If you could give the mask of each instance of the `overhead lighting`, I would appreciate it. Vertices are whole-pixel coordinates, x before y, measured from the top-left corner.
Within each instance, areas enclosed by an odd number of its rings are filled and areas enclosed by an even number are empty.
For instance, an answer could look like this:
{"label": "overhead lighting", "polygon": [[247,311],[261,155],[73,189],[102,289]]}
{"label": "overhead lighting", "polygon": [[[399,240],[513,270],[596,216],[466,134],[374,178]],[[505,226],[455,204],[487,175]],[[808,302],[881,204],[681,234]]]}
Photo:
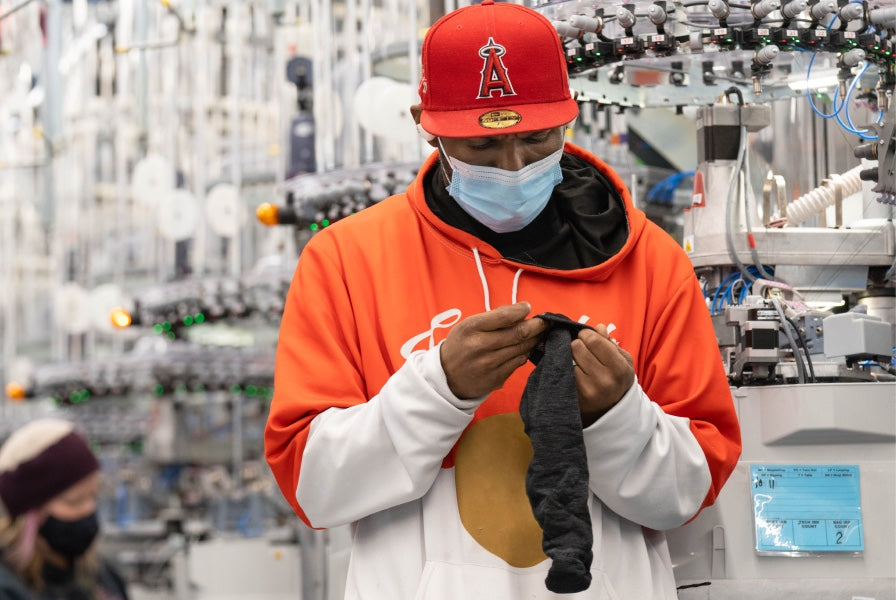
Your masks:
{"label": "overhead lighting", "polygon": [[788,82],[789,89],[796,91],[806,91],[807,89],[815,89],[836,87],[839,83],[839,79],[836,73],[826,74],[818,76],[814,76],[808,79],[804,77],[793,81]]}

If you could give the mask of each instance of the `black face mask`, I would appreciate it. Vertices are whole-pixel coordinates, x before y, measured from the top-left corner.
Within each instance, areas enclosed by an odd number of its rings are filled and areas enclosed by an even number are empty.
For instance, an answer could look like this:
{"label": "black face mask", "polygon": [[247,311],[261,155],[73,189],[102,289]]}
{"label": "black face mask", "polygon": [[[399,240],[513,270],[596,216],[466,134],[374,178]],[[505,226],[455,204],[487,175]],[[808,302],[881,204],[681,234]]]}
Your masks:
{"label": "black face mask", "polygon": [[69,558],[75,558],[85,553],[94,541],[99,531],[99,524],[96,511],[86,517],[73,521],[65,521],[49,516],[40,528],[39,532],[53,550]]}

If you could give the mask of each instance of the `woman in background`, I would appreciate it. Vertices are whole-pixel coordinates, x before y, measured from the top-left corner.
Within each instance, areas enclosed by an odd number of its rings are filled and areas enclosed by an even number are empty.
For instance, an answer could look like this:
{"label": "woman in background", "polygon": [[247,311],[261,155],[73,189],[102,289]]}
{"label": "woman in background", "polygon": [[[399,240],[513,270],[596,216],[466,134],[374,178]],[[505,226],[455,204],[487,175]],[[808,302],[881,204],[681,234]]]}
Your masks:
{"label": "woman in background", "polygon": [[126,586],[119,574],[94,550],[98,531],[97,504],[101,482],[98,462],[83,435],[76,431],[72,423],[59,419],[40,419],[31,422],[14,432],[0,449],[0,600],[128,600]]}

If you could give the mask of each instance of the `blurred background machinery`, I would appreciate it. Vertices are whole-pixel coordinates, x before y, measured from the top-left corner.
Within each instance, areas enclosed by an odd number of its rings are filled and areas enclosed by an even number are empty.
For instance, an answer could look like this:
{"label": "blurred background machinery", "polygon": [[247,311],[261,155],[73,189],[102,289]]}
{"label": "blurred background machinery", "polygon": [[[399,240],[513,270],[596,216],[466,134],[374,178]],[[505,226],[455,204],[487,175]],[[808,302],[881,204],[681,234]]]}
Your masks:
{"label": "blurred background machinery", "polygon": [[[415,102],[420,45],[426,27],[463,0],[42,0],[0,1],[0,241],[0,279],[8,289],[0,301],[0,371],[8,397],[0,403],[0,439],[35,415],[61,414],[83,425],[100,453],[106,475],[102,510],[108,538],[139,598],[339,598],[347,560],[347,528],[315,533],[300,524],[275,487],[262,458],[261,437],[273,384],[273,358],[283,301],[302,245],[319,230],[406,187],[431,147],[417,137],[407,106]],[[896,593],[896,386],[894,382],[896,143],[895,7],[892,0],[667,0],[630,2],[553,0],[528,3],[556,24],[581,112],[566,136],[608,162],[629,185],[637,206],[681,243],[702,283],[745,436],[742,459],[716,505],[669,536],[682,598],[893,598]],[[847,503],[830,500],[843,489],[821,485],[819,495],[806,497],[787,485],[793,473],[824,484],[825,469],[841,469],[855,485]],[[806,542],[822,521],[858,525],[849,545]],[[794,502],[820,511],[777,515],[771,522],[756,510],[760,483],[767,502]],[[762,537],[777,522],[777,545]]]}

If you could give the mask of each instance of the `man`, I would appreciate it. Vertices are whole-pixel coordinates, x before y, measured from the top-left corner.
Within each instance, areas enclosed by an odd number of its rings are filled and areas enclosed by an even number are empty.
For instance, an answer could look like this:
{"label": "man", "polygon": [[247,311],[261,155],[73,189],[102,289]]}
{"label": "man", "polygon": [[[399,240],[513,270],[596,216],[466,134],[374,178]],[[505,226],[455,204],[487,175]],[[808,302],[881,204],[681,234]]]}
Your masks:
{"label": "man", "polygon": [[534,514],[526,478],[534,453],[520,414],[521,400],[549,327],[541,312],[563,315],[584,328],[562,347],[570,371],[584,456],[588,514],[572,526],[573,537],[589,541],[584,577],[573,598],[674,599],[677,593],[663,530],[680,526],[713,502],[740,454],[739,428],[706,306],[689,261],[674,241],[636,209],[621,179],[596,157],[564,141],[564,129],[578,112],[569,90],[562,47],[552,25],[535,11],[516,5],[487,1],[446,14],[429,30],[422,49],[421,104],[410,108],[422,133],[436,149],[406,191],[320,231],[303,249],[283,315],[275,376],[275,392],[266,432],[266,457],[285,495],[305,523],[318,529],[352,523],[352,552],[346,598],[398,600],[551,598],[547,530]]}

